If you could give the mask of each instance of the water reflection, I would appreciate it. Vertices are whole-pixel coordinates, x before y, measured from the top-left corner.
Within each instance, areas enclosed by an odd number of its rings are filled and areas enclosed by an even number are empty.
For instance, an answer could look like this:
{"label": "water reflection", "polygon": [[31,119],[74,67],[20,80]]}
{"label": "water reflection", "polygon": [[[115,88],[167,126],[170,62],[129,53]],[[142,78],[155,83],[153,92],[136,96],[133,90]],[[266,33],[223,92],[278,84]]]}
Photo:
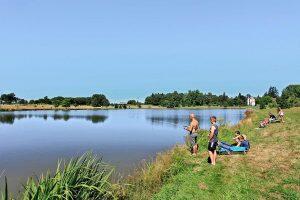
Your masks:
{"label": "water reflection", "polygon": [[14,120],[19,120],[29,118],[41,118],[45,120],[45,121],[49,119],[47,118],[50,118],[54,120],[60,120],[67,121],[71,119],[84,119],[93,123],[101,123],[105,121],[108,117],[109,116],[103,115],[71,115],[67,113],[61,114],[56,114],[58,113],[52,114],[21,114],[7,113],[3,113],[1,114],[0,115],[0,124],[12,124],[16,121]]}
{"label": "water reflection", "polygon": [[147,116],[146,119],[151,122],[152,125],[163,125],[165,124],[170,125],[176,127],[180,124],[184,124],[188,123],[188,118],[184,117],[180,117],[177,115],[173,116]]}
{"label": "water reflection", "polygon": [[216,109],[217,110],[188,110],[190,111],[184,110],[169,110],[168,112],[164,111],[157,111],[149,113],[146,116],[146,120],[152,124],[152,125],[171,126],[176,128],[185,126],[189,124],[189,113],[194,113],[196,117],[200,123],[200,128],[204,129],[208,129],[210,125],[209,118],[210,116],[214,115],[217,117],[219,126],[220,125],[228,124],[231,125],[236,124],[239,120],[243,118],[244,114],[244,110],[236,110],[232,109],[224,110],[221,111]]}

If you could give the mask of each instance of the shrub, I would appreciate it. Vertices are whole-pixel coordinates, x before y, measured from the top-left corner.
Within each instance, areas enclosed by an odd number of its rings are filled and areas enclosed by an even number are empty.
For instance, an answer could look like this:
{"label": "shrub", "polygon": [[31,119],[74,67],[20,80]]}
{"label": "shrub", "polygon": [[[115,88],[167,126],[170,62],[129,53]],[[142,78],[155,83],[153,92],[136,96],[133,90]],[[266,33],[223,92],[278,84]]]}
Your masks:
{"label": "shrub", "polygon": [[69,99],[65,99],[61,102],[61,106],[64,107],[70,107],[71,105],[71,103]]}
{"label": "shrub", "polygon": [[109,106],[109,102],[107,98],[106,99],[105,95],[101,94],[94,94],[91,99],[91,104],[93,107],[108,106]]}

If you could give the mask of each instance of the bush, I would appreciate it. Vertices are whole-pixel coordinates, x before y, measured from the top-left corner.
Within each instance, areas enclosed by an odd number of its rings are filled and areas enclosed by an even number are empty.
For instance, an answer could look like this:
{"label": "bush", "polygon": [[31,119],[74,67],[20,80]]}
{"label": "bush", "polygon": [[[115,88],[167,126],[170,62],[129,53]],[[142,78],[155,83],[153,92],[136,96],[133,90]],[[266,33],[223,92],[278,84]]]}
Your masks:
{"label": "bush", "polygon": [[107,98],[106,99],[105,95],[101,94],[94,94],[91,99],[91,104],[93,107],[108,106],[109,106],[109,102]]}
{"label": "bush", "polygon": [[56,100],[51,103],[56,107],[59,107],[60,103],[60,101]]}
{"label": "bush", "polygon": [[64,107],[70,107],[71,105],[71,103],[69,99],[65,99],[61,102],[61,106]]}
{"label": "bush", "polygon": [[137,105],[139,103],[135,100],[129,100],[127,103],[127,104],[132,105]]}
{"label": "bush", "polygon": [[266,108],[266,104],[264,103],[260,103],[259,105],[260,109],[265,109]]}
{"label": "bush", "polygon": [[290,108],[292,106],[290,102],[288,101],[289,100],[282,97],[278,97],[277,99],[276,97],[276,101],[279,107],[284,108]]}

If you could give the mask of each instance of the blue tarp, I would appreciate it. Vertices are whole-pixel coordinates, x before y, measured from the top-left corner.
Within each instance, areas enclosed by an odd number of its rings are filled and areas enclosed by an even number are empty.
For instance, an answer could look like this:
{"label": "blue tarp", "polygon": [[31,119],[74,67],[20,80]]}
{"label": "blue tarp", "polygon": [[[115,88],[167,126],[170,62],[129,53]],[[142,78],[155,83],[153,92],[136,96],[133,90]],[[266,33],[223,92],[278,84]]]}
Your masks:
{"label": "blue tarp", "polygon": [[248,151],[249,150],[244,147],[234,146],[233,146],[224,142],[220,142],[219,146],[220,148],[218,152],[221,153],[243,153]]}

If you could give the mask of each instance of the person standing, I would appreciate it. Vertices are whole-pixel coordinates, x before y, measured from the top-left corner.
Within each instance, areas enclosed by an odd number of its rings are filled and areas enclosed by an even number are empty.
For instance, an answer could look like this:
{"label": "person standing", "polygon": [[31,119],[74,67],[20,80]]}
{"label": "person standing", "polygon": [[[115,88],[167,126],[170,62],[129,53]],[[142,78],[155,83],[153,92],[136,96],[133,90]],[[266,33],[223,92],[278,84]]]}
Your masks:
{"label": "person standing", "polygon": [[212,165],[216,165],[216,159],[217,155],[216,148],[218,145],[218,127],[216,123],[217,120],[215,116],[211,116],[210,119],[211,124],[210,131],[209,135],[208,136],[209,141],[208,144],[208,149],[209,155],[211,162]]}
{"label": "person standing", "polygon": [[281,122],[284,123],[284,112],[283,111],[279,106],[278,110],[278,114]]}
{"label": "person standing", "polygon": [[191,151],[192,155],[197,155],[198,149],[197,139],[198,135],[197,132],[199,128],[199,123],[194,114],[192,112],[189,117],[190,119],[190,124],[189,126],[185,128],[188,132],[189,130],[189,134],[191,146]]}

